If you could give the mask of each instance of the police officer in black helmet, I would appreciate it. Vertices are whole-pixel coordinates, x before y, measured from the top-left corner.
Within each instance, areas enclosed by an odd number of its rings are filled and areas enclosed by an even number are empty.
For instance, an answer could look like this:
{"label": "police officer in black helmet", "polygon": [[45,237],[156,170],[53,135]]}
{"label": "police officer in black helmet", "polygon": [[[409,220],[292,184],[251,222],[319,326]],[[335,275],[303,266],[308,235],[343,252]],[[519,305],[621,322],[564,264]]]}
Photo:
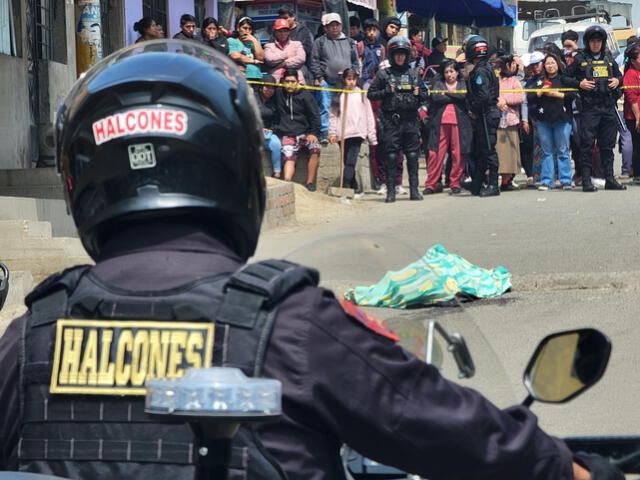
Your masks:
{"label": "police officer in black helmet", "polygon": [[476,165],[471,181],[461,183],[462,187],[468,190],[474,195],[483,197],[500,195],[498,184],[498,159],[496,151],[497,134],[500,118],[500,113],[497,106],[499,94],[499,81],[492,66],[489,62],[489,47],[487,42],[483,37],[476,35],[468,40],[465,49],[466,61],[475,65],[468,78],[468,101],[474,126],[476,147]]}
{"label": "police officer in black helmet", "polygon": [[[363,315],[354,305],[339,303],[329,291],[317,287],[318,272],[288,262],[273,260],[244,265],[255,249],[264,210],[265,188],[261,169],[262,129],[251,91],[232,61],[205,46],[190,46],[186,55],[183,41],[162,41],[164,52],[133,46],[108,57],[80,79],[57,114],[57,154],[67,200],[82,241],[97,264],[72,268],[48,278],[27,297],[28,312],[11,324],[0,340],[0,467],[84,479],[102,478],[172,480],[193,478],[194,464],[205,451],[195,451],[192,433],[183,423],[162,424],[146,416],[140,390],[148,377],[178,377],[187,367],[209,364],[240,367],[249,375],[279,378],[283,384],[283,420],[237,433],[232,458],[231,477],[264,480],[344,480],[339,450],[343,441],[373,459],[434,479],[452,478],[506,480],[590,479],[589,471],[575,463],[565,444],[539,430],[535,416],[523,406],[501,411],[475,391],[443,379],[438,371],[400,348],[394,333]],[[593,479],[620,479],[596,461],[581,461],[591,468],[603,468],[607,474]]]}
{"label": "police officer in black helmet", "polygon": [[410,186],[410,200],[422,200],[418,185],[420,135],[418,109],[427,99],[427,94],[419,74],[410,65],[411,44],[408,38],[396,35],[386,44],[390,67],[378,72],[368,91],[368,98],[374,101],[381,100],[379,121],[386,162],[387,184],[387,203],[396,202],[395,180],[398,157],[402,150],[407,158],[407,168]]}
{"label": "police officer in black helmet", "polygon": [[592,147],[596,139],[605,174],[605,190],[623,190],[627,188],[615,179],[613,167],[614,158],[613,149],[615,145],[618,125],[620,120],[616,111],[616,103],[620,94],[619,88],[623,77],[615,61],[606,48],[607,33],[599,24],[593,24],[586,29],[584,35],[584,48],[577,52],[574,62],[563,72],[562,81],[567,87],[578,88],[582,106],[580,114],[581,121],[580,142],[580,156],[582,168],[582,187],[584,192],[594,192],[598,190],[591,182],[592,164]]}

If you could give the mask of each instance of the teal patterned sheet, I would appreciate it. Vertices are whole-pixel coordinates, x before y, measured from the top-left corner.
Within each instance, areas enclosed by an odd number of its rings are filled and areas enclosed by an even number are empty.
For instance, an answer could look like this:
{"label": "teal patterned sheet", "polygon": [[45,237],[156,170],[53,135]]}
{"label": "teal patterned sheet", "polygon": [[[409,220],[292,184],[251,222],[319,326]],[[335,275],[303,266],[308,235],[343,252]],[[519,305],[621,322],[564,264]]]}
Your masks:
{"label": "teal patterned sheet", "polygon": [[347,291],[344,296],[348,300],[360,306],[382,307],[402,309],[435,304],[453,299],[459,292],[481,299],[499,296],[511,288],[511,273],[502,266],[489,270],[474,265],[458,255],[450,253],[441,245],[435,245],[429,249],[422,258],[399,271],[389,271],[376,285],[355,287]]}

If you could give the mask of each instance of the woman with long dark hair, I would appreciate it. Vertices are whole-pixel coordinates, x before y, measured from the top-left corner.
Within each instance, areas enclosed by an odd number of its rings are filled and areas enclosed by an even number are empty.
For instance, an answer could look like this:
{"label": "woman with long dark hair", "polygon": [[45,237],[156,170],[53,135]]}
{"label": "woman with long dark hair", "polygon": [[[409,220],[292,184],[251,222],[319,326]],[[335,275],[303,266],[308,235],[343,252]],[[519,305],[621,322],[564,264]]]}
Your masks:
{"label": "woman with long dark hair", "polygon": [[433,91],[451,91],[451,93],[434,93],[430,94],[429,111],[429,134],[426,146],[427,152],[427,178],[423,194],[432,194],[442,191],[441,178],[446,154],[450,152],[451,160],[451,170],[449,174],[449,185],[453,194],[461,193],[460,183],[464,174],[464,156],[471,151],[473,133],[465,94],[453,92],[466,90],[465,81],[455,60],[447,59],[440,64],[441,75],[436,76],[433,83]]}
{"label": "woman with long dark hair", "polygon": [[201,27],[203,43],[226,55],[229,53],[229,45],[228,40],[216,19],[212,17],[208,17],[204,19]]}
{"label": "woman with long dark hair", "polygon": [[576,96],[575,92],[562,92],[557,90],[563,87],[561,76],[565,64],[555,54],[547,54],[544,61],[544,77],[542,90],[535,94],[537,98],[530,108],[536,108],[538,120],[536,126],[538,131],[542,152],[542,169],[540,190],[547,190],[555,187],[555,177],[554,158],[557,159],[558,170],[557,175],[562,189],[572,189],[572,175],[570,153],[570,137],[572,130],[572,103]]}
{"label": "woman with long dark hair", "polygon": [[251,18],[245,16],[238,19],[236,23],[236,29],[232,38],[229,39],[229,57],[238,63],[242,63],[246,68],[246,78],[251,79],[261,79],[262,77],[260,66],[264,61],[264,51],[259,40],[253,35],[254,31],[254,25]]}

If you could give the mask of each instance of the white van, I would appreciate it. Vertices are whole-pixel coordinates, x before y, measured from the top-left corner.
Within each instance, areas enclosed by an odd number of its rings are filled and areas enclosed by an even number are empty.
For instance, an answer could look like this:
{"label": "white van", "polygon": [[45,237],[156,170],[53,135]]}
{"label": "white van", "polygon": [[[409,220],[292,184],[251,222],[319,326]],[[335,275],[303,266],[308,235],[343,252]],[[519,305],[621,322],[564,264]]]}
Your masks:
{"label": "white van", "polygon": [[[566,31],[571,30],[575,31],[579,35],[578,45],[582,48],[584,45],[583,38],[585,30],[590,26],[596,24],[591,22],[577,22],[573,23],[567,23],[550,26],[537,30],[530,35],[528,51],[532,52],[537,49],[544,47],[545,44],[550,42],[554,43],[561,49],[563,48],[561,39],[561,35]],[[607,47],[611,52],[613,57],[621,67],[624,60],[614,33],[612,25],[599,23],[599,24],[607,33]]]}

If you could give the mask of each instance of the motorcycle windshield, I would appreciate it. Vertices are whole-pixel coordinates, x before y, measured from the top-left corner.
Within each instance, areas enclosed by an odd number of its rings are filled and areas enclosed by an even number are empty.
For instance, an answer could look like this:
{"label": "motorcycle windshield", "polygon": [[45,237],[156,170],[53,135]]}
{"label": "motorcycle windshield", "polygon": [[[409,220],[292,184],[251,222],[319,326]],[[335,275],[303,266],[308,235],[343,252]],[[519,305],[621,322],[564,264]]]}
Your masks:
{"label": "motorcycle windshield", "polygon": [[[481,328],[465,305],[468,299],[457,297],[452,300],[435,305],[408,309],[369,307],[360,307],[365,311],[383,321],[401,338],[400,342],[402,346],[423,360],[427,359],[427,334],[430,321],[435,320],[451,335],[458,333],[464,337],[475,366],[475,374],[470,378],[459,379],[459,370],[453,356],[445,349],[447,345],[442,336],[436,335],[436,345],[432,352],[432,363],[438,366],[445,377],[480,392],[501,408],[516,404],[524,398],[525,392],[520,377],[510,379],[492,346],[490,339],[486,338]],[[321,286],[332,290],[339,299],[350,289],[360,286],[370,286],[380,281],[387,272],[401,270],[422,257],[426,252],[419,252],[394,238],[382,235],[349,233],[329,235],[298,248],[286,255],[287,260],[315,268],[320,271]]]}

